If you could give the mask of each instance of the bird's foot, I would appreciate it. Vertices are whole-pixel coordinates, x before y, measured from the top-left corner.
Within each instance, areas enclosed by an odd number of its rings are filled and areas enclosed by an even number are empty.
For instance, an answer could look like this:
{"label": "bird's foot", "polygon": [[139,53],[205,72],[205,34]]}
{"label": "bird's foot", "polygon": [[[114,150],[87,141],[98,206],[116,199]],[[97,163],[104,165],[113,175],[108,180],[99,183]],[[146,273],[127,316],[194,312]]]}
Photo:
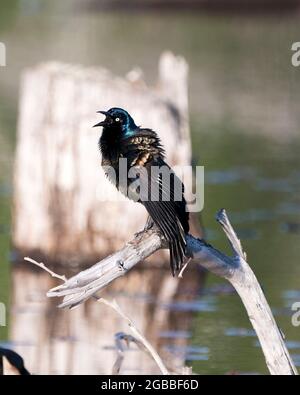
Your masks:
{"label": "bird's foot", "polygon": [[150,216],[148,216],[146,223],[144,227],[143,231],[147,231],[153,228],[154,224],[154,222]]}
{"label": "bird's foot", "polygon": [[146,223],[143,229],[140,231],[134,234],[135,237],[137,237],[143,233],[152,229],[154,226],[155,225],[153,221],[150,216],[147,219]]}

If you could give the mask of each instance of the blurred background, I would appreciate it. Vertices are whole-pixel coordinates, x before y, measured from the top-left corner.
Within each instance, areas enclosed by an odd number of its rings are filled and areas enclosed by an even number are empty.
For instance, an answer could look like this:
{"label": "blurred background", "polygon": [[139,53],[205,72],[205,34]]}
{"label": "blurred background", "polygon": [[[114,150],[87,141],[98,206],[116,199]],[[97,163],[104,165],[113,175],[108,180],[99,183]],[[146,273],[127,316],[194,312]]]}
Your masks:
{"label": "blurred background", "polygon": [[[7,66],[0,69],[0,301],[8,306],[7,327],[0,327],[0,341],[9,348],[17,348],[11,337],[11,323],[17,311],[13,308],[12,293],[12,263],[14,256],[11,246],[11,225],[12,181],[21,73],[25,68],[44,61],[53,60],[88,66],[103,66],[118,75],[124,75],[136,65],[143,69],[147,83],[153,84],[156,78],[158,58],[165,49],[185,57],[189,65],[189,105],[193,158],[194,164],[205,166],[205,205],[201,215],[207,240],[221,250],[230,253],[226,240],[214,219],[216,211],[224,206],[241,239],[250,264],[262,285],[280,327],[286,336],[295,364],[300,367],[300,329],[291,325],[291,303],[300,300],[299,267],[300,237],[300,135],[299,129],[300,69],[291,65],[292,43],[300,40],[299,31],[300,2],[295,0],[283,1],[241,0],[181,1],[87,0],[50,1],[26,0],[2,0],[0,8],[0,41],[5,43],[7,50]],[[266,373],[264,358],[240,300],[226,282],[208,274],[205,285],[193,299],[181,305],[171,304],[160,308],[172,310],[172,319],[176,322],[176,314],[189,313],[189,326],[181,330],[173,329],[171,321],[169,330],[155,334],[164,339],[163,346],[171,355],[179,355],[198,374],[224,374],[229,372]],[[174,344],[177,338],[184,338],[184,346]],[[152,304],[154,299],[146,298],[138,303]]]}

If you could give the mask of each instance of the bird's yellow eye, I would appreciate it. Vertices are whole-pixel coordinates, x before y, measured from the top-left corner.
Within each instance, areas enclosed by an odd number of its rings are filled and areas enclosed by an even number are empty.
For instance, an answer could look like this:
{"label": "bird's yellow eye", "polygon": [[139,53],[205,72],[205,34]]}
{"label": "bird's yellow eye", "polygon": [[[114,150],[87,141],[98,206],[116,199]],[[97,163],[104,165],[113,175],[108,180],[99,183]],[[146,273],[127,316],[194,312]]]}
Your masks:
{"label": "bird's yellow eye", "polygon": [[120,118],[116,117],[118,118],[115,118],[115,121],[118,122],[120,121]]}

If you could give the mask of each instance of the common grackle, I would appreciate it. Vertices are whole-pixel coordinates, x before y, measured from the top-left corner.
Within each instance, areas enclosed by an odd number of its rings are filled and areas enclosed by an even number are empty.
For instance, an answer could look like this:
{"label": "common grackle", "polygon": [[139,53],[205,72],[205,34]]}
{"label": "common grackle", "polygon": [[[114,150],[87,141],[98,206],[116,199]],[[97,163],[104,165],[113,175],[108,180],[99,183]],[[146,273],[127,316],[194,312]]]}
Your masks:
{"label": "common grackle", "polygon": [[25,369],[23,358],[18,354],[15,351],[8,349],[0,347],[0,375],[6,374],[3,371],[3,361],[2,357],[6,358],[10,366],[8,367],[19,373],[13,373],[15,374],[26,375],[30,375],[30,374],[26,368]]}
{"label": "common grackle", "polygon": [[[99,145],[102,156],[102,165],[107,176],[125,196],[144,205],[152,220],[162,233],[168,244],[170,252],[170,264],[173,277],[176,270],[180,270],[186,254],[186,241],[185,236],[189,230],[189,216],[186,210],[186,202],[184,198],[184,186],[164,160],[164,150],[157,134],[153,130],[144,128],[138,127],[128,112],[120,108],[112,108],[108,111],[97,111],[107,118],[93,126],[103,126],[103,131],[99,141]],[[138,176],[139,188],[129,175],[132,168]],[[125,174],[125,180],[121,177],[121,172]],[[168,173],[167,177],[162,175]],[[126,173],[123,172],[125,166]]]}

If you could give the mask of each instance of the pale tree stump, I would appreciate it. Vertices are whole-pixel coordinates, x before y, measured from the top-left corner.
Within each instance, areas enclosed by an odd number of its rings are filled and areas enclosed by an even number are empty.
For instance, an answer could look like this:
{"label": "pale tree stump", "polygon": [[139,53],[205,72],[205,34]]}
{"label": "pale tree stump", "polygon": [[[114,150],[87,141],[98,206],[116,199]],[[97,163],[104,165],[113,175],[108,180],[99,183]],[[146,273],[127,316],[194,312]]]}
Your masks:
{"label": "pale tree stump", "polygon": [[[91,127],[100,120],[96,110],[106,110],[111,107],[122,107],[128,110],[139,124],[152,128],[158,132],[166,149],[167,159],[171,165],[187,165],[191,163],[191,148],[188,119],[188,97],[187,90],[188,66],[184,59],[168,52],[163,54],[159,62],[159,77],[157,87],[151,88],[147,87],[142,79],[140,71],[134,70],[128,74],[126,79],[115,77],[106,70],[98,68],[87,68],[57,63],[46,63],[30,69],[25,72],[22,79],[17,151],[14,178],[14,215],[13,242],[16,249],[25,253],[39,252],[48,258],[53,257],[55,261],[62,259],[81,261],[90,261],[117,250],[136,232],[143,228],[147,216],[144,207],[123,198],[107,180],[100,166],[101,158],[98,145],[100,131]],[[102,201],[104,196],[108,201]]]}
{"label": "pale tree stump", "polygon": [[[86,68],[56,63],[42,64],[25,72],[22,81],[15,171],[13,244],[22,255],[42,255],[45,263],[67,262],[65,268],[57,270],[67,274],[70,264],[94,263],[106,255],[115,252],[144,227],[147,215],[143,207],[122,197],[106,179],[100,166],[101,156],[98,147],[100,131],[91,127],[100,120],[95,111],[116,106],[125,107],[135,118],[137,123],[155,129],[159,134],[165,146],[168,162],[172,165],[188,165],[191,161],[191,147],[188,120],[188,98],[187,91],[188,67],[184,59],[165,52],[160,59],[158,84],[155,88],[147,87],[138,69],[131,71],[125,79],[114,76],[107,71],[99,68]],[[101,374],[110,374],[116,357],[115,351],[110,348],[114,341],[114,334],[126,328],[117,316],[108,309],[95,303],[89,303],[71,312],[58,310],[54,301],[45,298],[45,291],[56,284],[48,276],[23,263],[14,267],[12,305],[14,313],[11,318],[10,338],[18,344],[17,349],[24,357],[31,372],[41,374]],[[130,275],[114,283],[107,292],[101,294],[108,298],[115,297],[124,310],[164,357],[165,340],[159,337],[159,331],[190,330],[192,312],[180,313],[181,320],[171,320],[172,311],[159,306],[170,304],[176,299],[187,300],[194,298],[202,284],[204,274],[192,269],[183,282],[171,276],[167,259],[162,259],[162,253],[158,252],[155,259],[142,270],[133,270]],[[131,373],[157,373],[157,367],[146,354],[129,351],[123,371]],[[118,198],[122,201],[100,201],[99,196],[103,192]],[[170,362],[174,368],[182,367],[185,362],[182,357],[172,358]],[[152,298],[154,303],[141,303],[141,294]],[[174,340],[177,345],[186,346],[187,338]],[[195,220],[193,234],[201,232]],[[157,267],[164,260],[164,270]],[[164,251],[163,258],[169,254]]]}

